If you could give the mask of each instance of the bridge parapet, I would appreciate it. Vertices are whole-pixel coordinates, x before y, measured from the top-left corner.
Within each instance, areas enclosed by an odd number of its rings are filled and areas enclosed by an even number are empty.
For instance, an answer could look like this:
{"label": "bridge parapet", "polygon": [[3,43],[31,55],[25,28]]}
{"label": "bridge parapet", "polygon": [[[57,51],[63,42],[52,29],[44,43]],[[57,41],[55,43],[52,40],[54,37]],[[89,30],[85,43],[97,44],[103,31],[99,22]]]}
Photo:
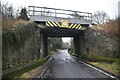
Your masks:
{"label": "bridge parapet", "polygon": [[29,12],[30,20],[33,21],[38,21],[42,22],[51,21],[61,22],[62,19],[67,20],[71,23],[84,24],[91,24],[92,22],[92,14],[87,12],[83,12],[70,10],[60,9],[52,8],[44,7],[30,6],[29,7]]}

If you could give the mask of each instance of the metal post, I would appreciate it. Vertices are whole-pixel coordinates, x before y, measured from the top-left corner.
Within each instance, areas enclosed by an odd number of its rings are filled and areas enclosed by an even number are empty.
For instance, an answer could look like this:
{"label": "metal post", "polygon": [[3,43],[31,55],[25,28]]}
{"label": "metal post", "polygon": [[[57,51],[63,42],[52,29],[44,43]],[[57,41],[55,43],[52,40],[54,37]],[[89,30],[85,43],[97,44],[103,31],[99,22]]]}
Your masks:
{"label": "metal post", "polygon": [[57,17],[56,14],[56,9],[55,12],[55,17]]}
{"label": "metal post", "polygon": [[40,12],[41,14],[42,17],[42,7]]}
{"label": "metal post", "polygon": [[91,23],[92,21],[92,13],[91,15]]}
{"label": "metal post", "polygon": [[[28,14],[30,17],[30,7],[28,7],[28,12],[29,10]],[[18,17],[18,14],[17,15]]]}
{"label": "metal post", "polygon": [[35,7],[33,7],[33,15],[35,15]]}

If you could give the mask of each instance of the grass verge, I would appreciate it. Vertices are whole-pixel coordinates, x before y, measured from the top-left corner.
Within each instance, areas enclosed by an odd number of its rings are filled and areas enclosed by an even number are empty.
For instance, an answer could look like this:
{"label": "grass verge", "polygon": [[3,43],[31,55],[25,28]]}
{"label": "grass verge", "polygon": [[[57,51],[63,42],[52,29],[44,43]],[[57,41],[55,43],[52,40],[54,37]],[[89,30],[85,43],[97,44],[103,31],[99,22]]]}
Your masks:
{"label": "grass verge", "polygon": [[89,61],[100,62],[106,62],[110,63],[115,62],[120,62],[120,59],[119,58],[115,58],[105,57],[92,57],[87,59],[91,60]]}
{"label": "grass verge", "polygon": [[15,79],[18,78],[30,78],[28,79],[32,78],[38,74],[42,67],[40,66],[36,68],[22,74],[18,77],[15,77]]}
{"label": "grass verge", "polygon": [[[19,78],[23,78],[21,79],[25,78],[29,78],[29,79],[36,75],[38,72],[39,74],[39,72],[42,67],[41,66],[51,57],[56,53],[54,51],[52,52],[45,58],[39,59],[40,60],[35,60],[31,62],[24,64],[19,65],[14,67],[13,66],[10,72],[10,69],[7,70],[2,72],[4,73],[3,78],[4,79],[9,79],[13,80]],[[11,71],[13,70],[14,68],[14,71]]]}
{"label": "grass verge", "polygon": [[8,79],[18,77],[24,73],[36,68],[44,64],[47,59],[48,58],[42,58],[44,59],[40,59],[36,61],[34,61],[30,63],[25,64],[23,65],[24,64],[14,67],[11,69],[4,71],[3,70],[3,74],[2,78],[4,79],[5,78],[10,78]]}
{"label": "grass verge", "polygon": [[85,55],[81,55],[76,57],[78,57],[78,58],[89,63],[93,65],[101,68],[107,71],[116,75],[120,76],[120,67],[119,69],[120,65],[120,59],[118,58],[114,58],[110,57],[112,58],[108,57],[91,57],[89,58]]}
{"label": "grass verge", "polygon": [[[38,66],[40,67],[36,67],[36,68],[22,74],[18,77],[14,77],[17,78],[32,78],[37,75],[39,74],[39,72],[42,68],[42,66]],[[50,53],[46,58],[47,60],[51,57],[55,55],[56,52],[55,51],[51,51]]]}
{"label": "grass verge", "polygon": [[91,64],[101,68],[107,71],[120,76],[118,68],[119,68],[118,65],[118,63],[116,62],[111,63],[103,62],[88,62]]}
{"label": "grass verge", "polygon": [[88,58],[88,61],[89,63],[101,68],[107,71],[117,75],[120,76],[120,68],[119,70],[120,64],[120,59],[118,58],[102,57],[90,57],[92,58]]}

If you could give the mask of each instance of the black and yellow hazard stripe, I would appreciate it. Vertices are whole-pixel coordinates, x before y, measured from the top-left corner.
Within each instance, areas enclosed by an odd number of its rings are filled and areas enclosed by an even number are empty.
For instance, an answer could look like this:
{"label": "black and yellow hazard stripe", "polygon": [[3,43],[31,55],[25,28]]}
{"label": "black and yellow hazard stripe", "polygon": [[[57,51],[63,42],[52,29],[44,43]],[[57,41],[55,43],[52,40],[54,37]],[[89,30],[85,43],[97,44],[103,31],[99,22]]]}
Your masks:
{"label": "black and yellow hazard stripe", "polygon": [[76,27],[77,30],[80,26],[80,25],[79,23]]}
{"label": "black and yellow hazard stripe", "polygon": [[51,25],[47,22],[46,21],[46,26],[50,26]]}
{"label": "black and yellow hazard stripe", "polygon": [[69,28],[73,28],[71,27],[75,24],[73,23],[69,26]]}
{"label": "black and yellow hazard stripe", "polygon": [[[52,21],[47,21],[46,24],[47,27],[62,27],[60,23]],[[79,29],[83,30],[87,28],[82,27],[80,24],[70,23],[69,22],[70,27],[69,25],[68,28]]]}
{"label": "black and yellow hazard stripe", "polygon": [[47,21],[46,24],[47,27],[61,27],[61,25],[57,22],[51,21]]}
{"label": "black and yellow hazard stripe", "polygon": [[79,24],[72,23],[69,27],[69,28],[80,29],[83,27]]}
{"label": "black and yellow hazard stripe", "polygon": [[61,26],[58,22],[54,22],[56,23],[58,27],[62,27]]}
{"label": "black and yellow hazard stripe", "polygon": [[74,28],[75,29],[77,25],[76,23],[72,28]]}

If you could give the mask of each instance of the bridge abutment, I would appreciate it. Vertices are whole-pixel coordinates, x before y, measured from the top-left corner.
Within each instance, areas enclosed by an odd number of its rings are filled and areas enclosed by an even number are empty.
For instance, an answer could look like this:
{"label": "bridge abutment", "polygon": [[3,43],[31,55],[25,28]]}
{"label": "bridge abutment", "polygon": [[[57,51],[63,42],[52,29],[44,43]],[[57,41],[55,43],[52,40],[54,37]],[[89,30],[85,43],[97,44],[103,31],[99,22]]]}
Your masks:
{"label": "bridge abutment", "polygon": [[84,43],[85,45],[84,36],[84,32],[82,32],[79,36],[75,36],[74,39],[74,50],[75,54],[80,55],[84,54],[84,48],[85,50]]}
{"label": "bridge abutment", "polygon": [[80,54],[80,48],[79,50],[80,45],[80,41],[79,43],[80,37],[76,36],[75,38],[74,36],[74,50],[75,54]]}
{"label": "bridge abutment", "polygon": [[40,35],[42,35],[41,38],[41,49],[42,57],[46,57],[48,54],[48,37],[42,34]]}

